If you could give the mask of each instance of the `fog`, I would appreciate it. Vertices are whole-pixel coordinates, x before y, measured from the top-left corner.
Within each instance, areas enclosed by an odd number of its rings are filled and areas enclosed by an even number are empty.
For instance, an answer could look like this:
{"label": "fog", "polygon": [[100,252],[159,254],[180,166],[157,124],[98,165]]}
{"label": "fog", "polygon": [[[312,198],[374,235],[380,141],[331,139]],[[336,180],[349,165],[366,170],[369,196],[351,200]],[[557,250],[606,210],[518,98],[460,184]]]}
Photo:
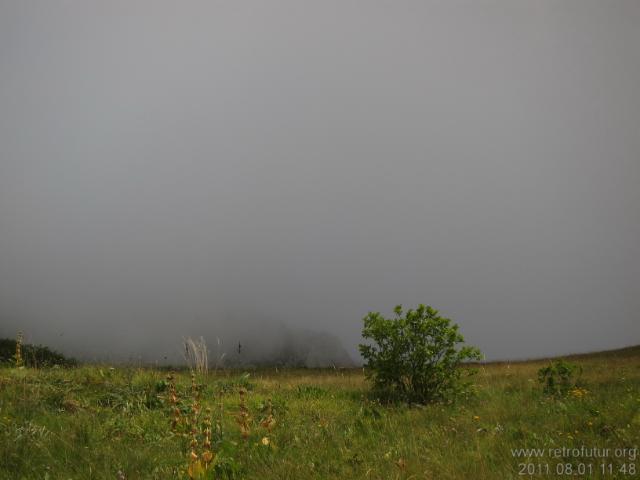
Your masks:
{"label": "fog", "polygon": [[371,310],[391,314],[394,305],[430,304],[458,323],[468,342],[481,348],[488,359],[524,358],[618,347],[640,343],[640,33],[640,2],[615,0],[326,1],[136,1],[0,0],[0,337],[13,337],[21,329],[27,339],[89,360],[165,362],[181,359],[182,338],[204,336],[212,351],[234,356],[239,342],[247,360],[278,361],[292,353],[309,365],[361,362],[357,352],[364,315]]}

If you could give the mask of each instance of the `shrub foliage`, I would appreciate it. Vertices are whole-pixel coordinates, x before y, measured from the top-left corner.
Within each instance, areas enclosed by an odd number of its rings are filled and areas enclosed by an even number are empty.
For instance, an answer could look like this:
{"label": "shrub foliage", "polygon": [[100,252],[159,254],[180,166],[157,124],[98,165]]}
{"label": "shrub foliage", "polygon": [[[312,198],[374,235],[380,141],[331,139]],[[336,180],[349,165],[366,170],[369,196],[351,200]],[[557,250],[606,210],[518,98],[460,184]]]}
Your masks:
{"label": "shrub foliage", "polygon": [[[67,357],[60,353],[52,350],[48,346],[24,344],[21,346],[22,358],[25,366],[30,367],[48,367],[56,365],[65,366],[73,366],[78,363],[75,359]],[[16,339],[0,338],[0,364],[15,364],[16,344]]]}
{"label": "shrub foliage", "polygon": [[539,381],[543,386],[543,390],[546,394],[558,396],[566,395],[570,390],[576,386],[576,374],[582,373],[577,365],[561,360],[557,360],[542,368],[538,372],[538,377]]}
{"label": "shrub foliage", "polygon": [[414,310],[403,311],[401,305],[395,308],[395,318],[386,318],[377,312],[370,312],[364,319],[363,337],[370,341],[366,344],[359,344],[359,350],[366,362],[365,367],[368,378],[373,382],[374,390],[382,400],[399,400],[422,403],[443,400],[451,400],[465,389],[470,384],[462,379],[466,369],[459,368],[460,364],[468,360],[478,360],[482,358],[481,352],[473,346],[460,346],[464,341],[457,325],[452,323],[450,319],[441,317],[436,309],[421,304]]}

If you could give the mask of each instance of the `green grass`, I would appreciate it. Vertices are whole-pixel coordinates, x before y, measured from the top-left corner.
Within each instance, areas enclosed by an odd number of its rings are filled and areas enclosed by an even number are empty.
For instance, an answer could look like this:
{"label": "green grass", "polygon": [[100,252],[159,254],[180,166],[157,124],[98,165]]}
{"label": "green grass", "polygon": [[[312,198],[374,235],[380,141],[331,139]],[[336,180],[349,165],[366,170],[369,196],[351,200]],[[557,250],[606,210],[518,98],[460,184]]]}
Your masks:
{"label": "green grass", "polygon": [[[196,380],[202,384],[201,404],[213,410],[214,424],[219,418],[219,398],[223,399],[222,441],[215,435],[220,474],[249,479],[519,479],[520,462],[547,465],[550,473],[535,478],[556,478],[556,463],[570,463],[576,472],[580,463],[592,465],[593,473],[573,478],[635,478],[617,471],[625,464],[640,469],[640,459],[614,458],[615,449],[640,447],[640,348],[571,357],[583,370],[581,382],[588,392],[584,397],[555,399],[544,396],[536,373],[548,360],[478,365],[477,394],[451,405],[405,406],[382,406],[368,399],[368,387],[361,370],[255,370],[244,376],[239,371],[221,371]],[[166,371],[90,365],[67,369],[32,369],[0,368],[0,479],[159,479],[186,478],[189,439],[171,433],[169,408],[164,399]],[[612,449],[610,458],[548,458],[549,449],[583,446]],[[252,433],[245,443],[241,438],[233,414],[239,410],[238,388],[248,388],[248,405],[253,417]],[[271,397],[277,425],[270,434],[258,424],[262,408]],[[190,373],[176,373],[178,394],[187,412],[190,404]],[[544,448],[544,459],[513,458],[512,448]],[[600,464],[612,464],[612,473],[602,474]],[[271,445],[262,445],[261,438],[269,436]]]}

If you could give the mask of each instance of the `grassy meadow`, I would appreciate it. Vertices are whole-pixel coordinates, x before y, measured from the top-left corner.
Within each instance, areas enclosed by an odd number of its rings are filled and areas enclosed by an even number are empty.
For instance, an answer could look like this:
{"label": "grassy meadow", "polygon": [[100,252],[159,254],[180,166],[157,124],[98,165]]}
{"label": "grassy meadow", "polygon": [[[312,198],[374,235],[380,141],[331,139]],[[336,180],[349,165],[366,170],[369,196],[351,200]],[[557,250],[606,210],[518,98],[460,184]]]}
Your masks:
{"label": "grassy meadow", "polygon": [[[627,349],[569,358],[582,367],[581,388],[560,399],[546,396],[537,380],[537,371],[549,361],[478,364],[475,393],[452,404],[410,405],[381,405],[372,400],[362,369],[260,369],[249,371],[221,370],[193,378],[188,370],[177,371],[172,382],[167,370],[101,365],[83,365],[73,368],[0,368],[0,479],[120,480],[189,478],[190,451],[202,458],[208,436],[213,456],[204,478],[281,479],[498,479],[523,478],[639,478],[640,461],[630,449],[640,447],[640,346]],[[566,450],[580,447],[611,449],[606,457],[594,458]],[[544,449],[542,458],[520,450],[525,449]],[[246,391],[244,403],[238,391]]]}

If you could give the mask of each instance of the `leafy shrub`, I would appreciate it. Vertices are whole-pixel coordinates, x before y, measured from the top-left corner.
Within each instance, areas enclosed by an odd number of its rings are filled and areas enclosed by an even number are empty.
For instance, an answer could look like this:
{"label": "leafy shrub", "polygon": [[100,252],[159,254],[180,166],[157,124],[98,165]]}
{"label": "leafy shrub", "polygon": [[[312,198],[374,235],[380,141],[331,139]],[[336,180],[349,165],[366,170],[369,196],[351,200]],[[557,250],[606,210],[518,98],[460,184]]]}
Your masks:
{"label": "leafy shrub", "polygon": [[477,348],[469,346],[458,347],[464,340],[457,325],[452,323],[450,319],[439,316],[437,309],[420,304],[416,310],[409,310],[403,315],[402,306],[395,307],[395,318],[387,319],[377,312],[371,312],[364,319],[363,337],[373,342],[359,345],[360,352],[366,361],[367,377],[373,381],[374,391],[384,400],[401,400],[413,402],[429,402],[439,400],[450,400],[464,391],[469,384],[462,379],[463,369],[458,368],[465,360],[478,360],[483,357]]}
{"label": "leafy shrub", "polygon": [[166,392],[169,386],[168,382],[165,380],[160,380],[155,383],[155,390],[156,394]]}
{"label": "leafy shrub", "polygon": [[557,360],[538,370],[538,380],[543,386],[544,393],[555,396],[566,395],[572,389],[576,387],[576,373],[581,373],[581,369],[577,365],[561,360]]}
{"label": "leafy shrub", "polygon": [[[48,347],[40,345],[21,344],[22,358],[26,367],[50,367],[56,365],[68,367],[77,365],[77,361],[51,349]],[[0,339],[0,364],[6,363],[13,364],[16,351],[16,339]]]}

